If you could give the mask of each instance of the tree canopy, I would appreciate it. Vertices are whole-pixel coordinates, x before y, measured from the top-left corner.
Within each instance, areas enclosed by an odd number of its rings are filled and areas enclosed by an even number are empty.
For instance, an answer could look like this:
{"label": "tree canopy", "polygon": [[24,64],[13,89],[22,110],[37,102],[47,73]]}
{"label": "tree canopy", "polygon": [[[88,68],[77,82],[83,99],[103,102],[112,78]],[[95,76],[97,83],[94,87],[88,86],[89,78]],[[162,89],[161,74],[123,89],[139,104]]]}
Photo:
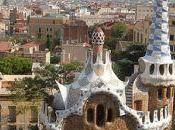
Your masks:
{"label": "tree canopy", "polygon": [[15,56],[7,56],[9,57],[0,58],[0,72],[4,74],[26,74],[31,73],[32,65],[32,61],[30,59],[26,58],[19,57]]}
{"label": "tree canopy", "polygon": [[112,60],[114,63],[113,67],[116,74],[121,80],[125,80],[125,76],[130,76],[134,71],[134,65],[137,64],[138,64],[138,59],[141,57],[143,57],[146,51],[146,46],[141,44],[133,44],[129,45],[125,51],[119,51],[113,50],[112,53]]}
{"label": "tree canopy", "polygon": [[121,80],[125,80],[125,77],[128,76],[129,76],[133,73],[134,67],[133,68],[134,63],[131,61],[126,59],[122,59],[124,60],[121,60],[117,62],[116,61],[113,65],[113,69],[116,74]]}
{"label": "tree canopy", "polygon": [[70,76],[72,72],[75,72],[80,71],[80,67],[81,68],[79,63],[71,63],[67,65],[56,66],[52,65],[47,65],[43,67],[39,68],[37,68],[34,70],[35,74],[35,77],[33,78],[25,78],[21,80],[17,80],[10,89],[13,99],[18,102],[23,101],[30,101],[34,102],[43,99],[48,99],[48,97],[54,93],[54,90],[59,90],[59,89],[56,83],[56,79],[58,81],[63,80],[65,84],[73,82],[74,76]]}
{"label": "tree canopy", "polygon": [[126,36],[128,29],[125,23],[119,23],[115,24],[112,28],[112,36],[117,39],[122,39]]}
{"label": "tree canopy", "polygon": [[51,51],[52,47],[52,42],[50,36],[48,36],[47,39],[46,44],[47,48]]}
{"label": "tree canopy", "polygon": [[52,56],[50,60],[51,64],[58,64],[60,61],[60,56]]}

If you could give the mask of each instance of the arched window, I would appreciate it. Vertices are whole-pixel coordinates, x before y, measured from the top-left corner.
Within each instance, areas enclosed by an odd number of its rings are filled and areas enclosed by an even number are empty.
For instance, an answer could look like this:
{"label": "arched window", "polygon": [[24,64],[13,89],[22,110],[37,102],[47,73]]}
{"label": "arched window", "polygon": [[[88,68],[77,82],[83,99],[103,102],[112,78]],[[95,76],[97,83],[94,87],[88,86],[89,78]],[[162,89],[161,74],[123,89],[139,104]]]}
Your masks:
{"label": "arched window", "polygon": [[164,65],[160,65],[159,70],[161,75],[165,74],[164,73]]}
{"label": "arched window", "polygon": [[155,65],[153,63],[150,67],[150,74],[153,74],[154,73]]}
{"label": "arched window", "polygon": [[153,114],[154,116],[154,112],[152,110],[150,113],[150,120],[152,123],[154,119],[152,118],[154,118]]}
{"label": "arched window", "polygon": [[112,122],[113,118],[113,112],[111,108],[109,110],[108,108],[107,117],[107,122]]}
{"label": "arched window", "polygon": [[158,110],[157,117],[158,117],[158,121],[160,121],[160,110]]}
{"label": "arched window", "polygon": [[99,105],[97,106],[96,117],[96,122],[98,127],[100,127],[104,126],[105,122],[105,110],[103,105]]}
{"label": "arched window", "polygon": [[87,119],[88,123],[93,123],[94,121],[94,110],[91,108],[90,107],[87,111]]}
{"label": "arched window", "polygon": [[173,72],[173,65],[171,63],[169,66],[169,72],[172,76]]}

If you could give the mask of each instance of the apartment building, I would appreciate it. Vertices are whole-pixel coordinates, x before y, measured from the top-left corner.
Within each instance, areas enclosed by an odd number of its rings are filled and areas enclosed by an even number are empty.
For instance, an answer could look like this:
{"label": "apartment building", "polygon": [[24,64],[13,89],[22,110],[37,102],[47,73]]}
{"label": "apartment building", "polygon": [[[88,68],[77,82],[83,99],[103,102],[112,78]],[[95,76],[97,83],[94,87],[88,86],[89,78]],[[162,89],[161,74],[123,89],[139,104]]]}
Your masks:
{"label": "apartment building", "polygon": [[68,21],[65,25],[64,23],[63,30],[63,36],[62,43],[79,44],[83,44],[81,43],[87,42],[88,38],[88,27],[86,23],[84,21],[80,20],[70,20],[72,21]]}
{"label": "apartment building", "polygon": [[58,36],[59,34],[63,32],[62,27],[69,19],[70,18],[62,15],[49,15],[47,16],[32,16],[30,17],[29,26],[29,34],[32,36],[34,36],[38,38],[39,39],[47,39],[49,37],[52,39],[54,39],[60,36]]}
{"label": "apartment building", "polygon": [[137,43],[142,43],[147,44],[148,42],[150,31],[151,22],[148,18],[147,20],[136,22],[136,24],[134,26],[133,37],[133,41]]}
{"label": "apartment building", "polygon": [[[0,84],[0,130],[28,130],[31,128],[32,128],[36,127],[38,120],[38,106],[35,105],[30,102],[25,102],[15,103],[11,97],[10,94],[10,90],[9,92],[8,88],[13,86],[11,85],[17,80],[29,77],[33,78],[33,75],[1,75]],[[25,108],[27,109],[24,109]]]}
{"label": "apartment building", "polygon": [[137,22],[138,20],[142,20],[146,18],[146,17],[151,18],[153,13],[153,11],[152,4],[150,3],[146,5],[144,4],[140,4],[136,5],[136,18]]}
{"label": "apartment building", "polygon": [[39,50],[39,44],[37,44],[34,42],[29,42],[31,43],[27,43],[22,46],[20,50],[14,53],[15,55],[28,58],[32,60],[34,62],[46,64],[50,64],[50,51],[48,50],[43,51]]}
{"label": "apartment building", "polygon": [[70,44],[72,45],[66,44],[64,44],[60,47],[62,48],[61,59],[61,64],[67,64],[72,62],[77,61],[81,63],[84,63],[87,50],[87,48],[86,48],[82,45],[74,45]]}
{"label": "apartment building", "polygon": [[88,26],[92,26],[96,24],[101,24],[107,22],[114,22],[115,20],[115,16],[113,15],[103,15],[96,14],[92,15],[84,15],[77,18],[80,20],[81,20],[85,21]]}
{"label": "apartment building", "polygon": [[52,40],[57,42],[61,41],[63,43],[82,43],[85,41],[87,41],[87,37],[88,27],[85,22],[84,22],[80,20],[70,20],[68,17],[59,15],[57,16],[53,16],[49,15],[51,16],[32,16],[29,23],[29,31],[30,35],[35,36],[40,39],[42,38],[43,39],[47,40],[48,36]]}

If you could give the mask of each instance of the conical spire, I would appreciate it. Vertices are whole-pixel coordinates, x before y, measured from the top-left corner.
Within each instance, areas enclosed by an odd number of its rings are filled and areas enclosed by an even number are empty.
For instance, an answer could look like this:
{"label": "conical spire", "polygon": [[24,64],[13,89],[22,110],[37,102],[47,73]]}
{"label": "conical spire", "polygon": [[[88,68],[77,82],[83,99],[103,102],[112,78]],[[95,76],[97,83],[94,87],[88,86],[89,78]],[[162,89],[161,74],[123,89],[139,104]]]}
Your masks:
{"label": "conical spire", "polygon": [[145,59],[153,63],[172,63],[171,55],[170,54],[169,38],[168,31],[169,33],[168,19],[169,21],[168,14],[168,0],[154,0],[153,5],[153,9],[154,9],[152,21],[151,30],[151,34],[149,40],[149,45],[148,45],[146,54],[144,58]]}

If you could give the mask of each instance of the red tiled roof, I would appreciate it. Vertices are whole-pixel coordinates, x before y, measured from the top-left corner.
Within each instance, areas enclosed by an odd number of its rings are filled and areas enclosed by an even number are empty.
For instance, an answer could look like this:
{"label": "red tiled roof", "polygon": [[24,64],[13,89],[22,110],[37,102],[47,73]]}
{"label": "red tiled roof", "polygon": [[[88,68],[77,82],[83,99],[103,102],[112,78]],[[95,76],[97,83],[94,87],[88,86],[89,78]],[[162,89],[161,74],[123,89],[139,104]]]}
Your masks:
{"label": "red tiled roof", "polygon": [[7,52],[11,50],[12,46],[9,42],[1,41],[0,42],[0,52]]}
{"label": "red tiled roof", "polygon": [[30,42],[28,43],[27,43],[22,46],[23,48],[27,48],[39,46],[36,42]]}

